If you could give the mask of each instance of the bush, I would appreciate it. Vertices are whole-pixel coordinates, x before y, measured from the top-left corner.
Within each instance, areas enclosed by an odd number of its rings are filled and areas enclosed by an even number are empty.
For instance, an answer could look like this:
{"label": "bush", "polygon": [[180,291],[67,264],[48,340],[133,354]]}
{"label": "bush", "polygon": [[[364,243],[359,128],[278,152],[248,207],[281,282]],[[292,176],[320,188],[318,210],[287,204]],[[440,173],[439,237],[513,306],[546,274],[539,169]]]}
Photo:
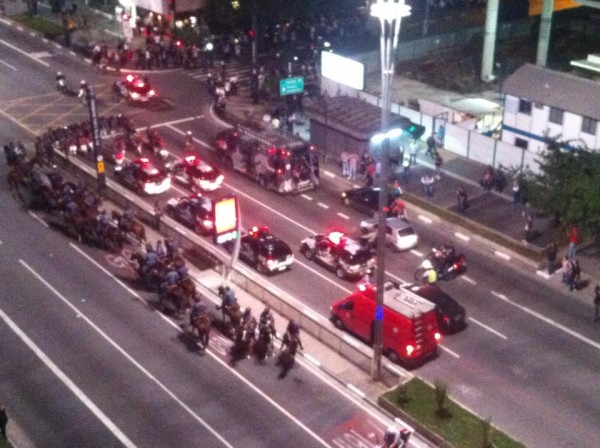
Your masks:
{"label": "bush", "polygon": [[14,20],[29,28],[42,34],[46,38],[52,40],[58,40],[64,33],[64,28],[59,24],[38,16],[30,16],[26,14],[14,16]]}

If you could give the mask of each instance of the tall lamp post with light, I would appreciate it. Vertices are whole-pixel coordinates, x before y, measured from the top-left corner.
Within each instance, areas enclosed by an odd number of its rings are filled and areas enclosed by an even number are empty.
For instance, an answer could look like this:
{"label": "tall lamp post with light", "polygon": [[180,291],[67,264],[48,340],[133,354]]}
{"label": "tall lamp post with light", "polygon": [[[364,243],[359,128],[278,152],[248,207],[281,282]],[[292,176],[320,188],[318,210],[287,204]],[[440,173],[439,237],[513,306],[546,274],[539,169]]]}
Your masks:
{"label": "tall lamp post with light", "polygon": [[380,46],[381,58],[382,90],[382,133],[377,135],[375,140],[380,140],[382,146],[379,182],[380,186],[379,197],[379,220],[377,236],[376,297],[376,313],[374,323],[373,346],[373,354],[371,370],[372,379],[378,382],[381,378],[381,374],[383,315],[383,287],[385,267],[384,257],[385,251],[385,234],[386,214],[384,210],[387,206],[388,195],[387,191],[388,175],[389,140],[396,135],[397,130],[389,130],[391,115],[391,93],[395,63],[395,57],[398,41],[401,19],[410,15],[411,8],[402,0],[377,0],[370,6],[370,15],[379,19],[381,26]]}

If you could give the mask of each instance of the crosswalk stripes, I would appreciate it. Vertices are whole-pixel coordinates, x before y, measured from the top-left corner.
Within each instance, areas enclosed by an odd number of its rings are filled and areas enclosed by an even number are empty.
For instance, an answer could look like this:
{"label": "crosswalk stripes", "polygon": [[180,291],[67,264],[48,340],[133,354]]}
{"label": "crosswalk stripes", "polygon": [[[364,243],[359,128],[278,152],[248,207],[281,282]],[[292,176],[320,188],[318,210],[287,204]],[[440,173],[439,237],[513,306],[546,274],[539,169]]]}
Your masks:
{"label": "crosswalk stripes", "polygon": [[[225,80],[228,80],[232,77],[237,77],[237,84],[238,92],[250,92],[251,88],[251,67],[247,66],[242,66],[230,64],[231,65],[226,66],[225,73]],[[216,67],[207,71],[205,68],[193,69],[185,72],[188,76],[203,83],[207,82],[209,76],[209,72],[212,73],[213,78],[217,78],[221,71],[220,67]]]}

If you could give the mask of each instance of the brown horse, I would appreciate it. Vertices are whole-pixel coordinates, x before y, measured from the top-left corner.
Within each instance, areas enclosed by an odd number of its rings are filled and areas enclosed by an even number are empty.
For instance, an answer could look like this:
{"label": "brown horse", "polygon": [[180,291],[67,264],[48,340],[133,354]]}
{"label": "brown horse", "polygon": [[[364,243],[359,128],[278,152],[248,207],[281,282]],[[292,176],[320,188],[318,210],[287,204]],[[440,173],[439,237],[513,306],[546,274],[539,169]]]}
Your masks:
{"label": "brown horse", "polygon": [[[137,218],[133,218],[129,223],[123,230],[132,233],[135,238],[141,243],[146,241],[146,234],[145,227]],[[122,214],[118,211],[113,209],[111,213],[113,219],[119,222],[119,227],[121,224]]]}
{"label": "brown horse", "polygon": [[170,303],[174,306],[176,315],[179,316],[187,310],[191,305],[190,300],[190,296],[188,296],[183,288],[178,284],[170,286],[165,292],[159,294],[160,305],[161,311],[165,312],[169,308],[166,303]]}
{"label": "brown horse", "polygon": [[253,346],[253,353],[256,357],[259,363],[263,363],[266,357],[272,355],[274,347],[273,340],[275,338],[276,332],[274,327],[272,323],[267,324],[259,326],[259,331],[258,336]]}
{"label": "brown horse", "polygon": [[179,284],[184,290],[187,296],[191,298],[195,297],[197,295],[196,290],[196,285],[194,281],[190,277],[186,277],[186,278],[180,281]]}
{"label": "brown horse", "polygon": [[205,350],[209,344],[209,339],[212,323],[212,319],[208,313],[203,313],[196,316],[192,319],[191,326],[192,335],[194,334],[194,330],[196,330],[200,342]]}
{"label": "brown horse", "polygon": [[226,321],[225,317],[228,316],[228,330],[230,337],[236,337],[239,329],[241,325],[242,316],[242,312],[239,304],[236,302],[231,305],[221,307],[223,314],[223,321]]}

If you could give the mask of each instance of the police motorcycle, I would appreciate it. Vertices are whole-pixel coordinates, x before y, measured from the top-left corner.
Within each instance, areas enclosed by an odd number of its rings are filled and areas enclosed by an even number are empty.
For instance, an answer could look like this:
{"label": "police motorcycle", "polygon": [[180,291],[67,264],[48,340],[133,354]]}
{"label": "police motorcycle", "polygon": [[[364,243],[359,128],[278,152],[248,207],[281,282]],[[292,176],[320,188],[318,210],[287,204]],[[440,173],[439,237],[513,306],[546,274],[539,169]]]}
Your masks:
{"label": "police motorcycle", "polygon": [[68,92],[68,90],[66,86],[66,79],[65,75],[61,72],[60,71],[56,73],[56,78],[57,86],[56,84],[57,91],[63,94],[69,93]]}
{"label": "police motorcycle", "polygon": [[444,245],[433,248],[426,258],[415,272],[414,276],[415,280],[421,280],[427,277],[428,270],[434,269],[436,273],[436,278],[443,280],[451,280],[464,273],[467,268],[466,257],[462,254],[457,254],[453,245],[449,244]]}

